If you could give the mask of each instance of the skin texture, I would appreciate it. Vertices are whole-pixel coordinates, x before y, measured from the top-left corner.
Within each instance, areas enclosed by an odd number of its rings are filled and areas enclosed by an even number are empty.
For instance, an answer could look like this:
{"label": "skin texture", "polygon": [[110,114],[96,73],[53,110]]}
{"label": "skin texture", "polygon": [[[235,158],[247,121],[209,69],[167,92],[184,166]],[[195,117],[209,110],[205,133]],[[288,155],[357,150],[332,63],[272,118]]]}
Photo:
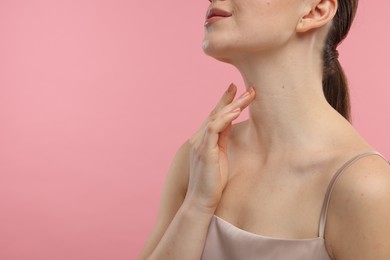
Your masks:
{"label": "skin texture", "polygon": [[[230,86],[198,131],[179,149],[170,169],[165,186],[157,223],[139,259],[200,259],[211,217],[215,214],[244,230],[261,235],[288,238],[312,238],[318,236],[319,215],[327,186],[333,175],[341,165],[356,154],[373,150],[348,122],[328,104],[322,92],[322,71],[321,52],[332,19],[337,9],[337,0],[217,0],[210,3],[210,8],[215,7],[232,13],[231,17],[220,20],[205,27],[203,47],[206,54],[221,61],[230,63],[240,71],[244,80],[247,96],[235,98],[237,89],[234,85]],[[387,221],[390,217],[390,169],[384,159],[369,157],[357,162],[344,173],[337,182],[331,198],[325,232],[326,247],[332,259],[390,259],[390,227]],[[243,123],[231,125],[245,107],[249,107],[249,119]]]}

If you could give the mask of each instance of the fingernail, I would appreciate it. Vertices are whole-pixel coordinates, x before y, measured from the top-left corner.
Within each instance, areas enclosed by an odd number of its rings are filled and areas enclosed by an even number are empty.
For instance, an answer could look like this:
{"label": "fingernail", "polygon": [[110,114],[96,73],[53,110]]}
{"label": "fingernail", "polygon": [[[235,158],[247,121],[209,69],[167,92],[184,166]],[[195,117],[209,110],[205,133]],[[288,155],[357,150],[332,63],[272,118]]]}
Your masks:
{"label": "fingernail", "polygon": [[227,91],[227,93],[231,93],[232,92],[234,88],[234,84],[232,83],[231,83],[228,88]]}

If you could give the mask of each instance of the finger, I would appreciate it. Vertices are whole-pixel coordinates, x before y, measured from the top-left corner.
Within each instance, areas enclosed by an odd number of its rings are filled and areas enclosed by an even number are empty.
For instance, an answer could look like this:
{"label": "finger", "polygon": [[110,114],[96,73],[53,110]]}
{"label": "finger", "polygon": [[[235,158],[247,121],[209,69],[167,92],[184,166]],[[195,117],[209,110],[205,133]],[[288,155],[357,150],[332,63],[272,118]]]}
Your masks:
{"label": "finger", "polygon": [[[232,121],[238,117],[243,109],[247,107],[255,98],[255,92],[253,88],[249,89],[244,93],[236,100],[227,106],[226,106],[220,111],[216,114],[210,117],[210,121],[204,127],[205,132],[203,136],[203,141],[208,148],[212,148],[216,147],[219,141],[218,139],[221,138],[221,134],[225,129],[231,125]],[[227,140],[225,135],[225,140],[222,140],[222,147],[225,147]]]}
{"label": "finger", "polygon": [[198,141],[201,137],[203,141],[203,138],[204,132],[207,125],[212,118],[222,109],[233,101],[235,96],[237,92],[237,88],[234,83],[231,83],[227,90],[225,92],[216,106],[212,111],[209,116],[203,122],[196,134],[195,132],[193,139],[198,139]]}
{"label": "finger", "polygon": [[[230,134],[232,126],[232,123],[230,123],[224,130],[219,133],[218,145],[220,150],[226,153],[227,153],[228,137]],[[253,100],[255,96],[255,92],[253,90],[253,93],[250,93],[248,99],[245,101],[244,102],[241,107],[240,106],[241,111],[249,105]]]}
{"label": "finger", "polygon": [[230,123],[224,130],[219,133],[219,137],[217,145],[218,145],[220,150],[225,153],[227,153],[228,137],[230,134],[232,126],[232,123]]}
{"label": "finger", "polygon": [[210,115],[214,115],[224,107],[229,104],[233,101],[237,91],[237,86],[236,88],[235,84],[231,83],[229,86],[229,87],[224,93],[220,100],[210,114]]}
{"label": "finger", "polygon": [[[215,121],[221,115],[227,114],[232,111],[236,109],[240,108],[241,111],[249,105],[253,100],[255,96],[255,93],[253,88],[248,89],[248,91],[244,92],[237,100],[232,103],[237,90],[235,85],[231,84],[229,88],[221,99],[216,108],[214,114],[212,114],[205,120],[200,128],[194,135],[192,138],[192,143],[197,147],[199,147],[205,139],[205,132],[208,132],[207,127],[211,127],[209,122]],[[216,144],[217,140],[213,143]],[[230,92],[230,98],[228,97]],[[236,116],[238,117],[240,113]],[[235,119],[233,117],[232,121]],[[225,106],[224,104],[225,101]]]}
{"label": "finger", "polygon": [[254,99],[256,95],[254,89],[252,88],[249,89],[239,97],[239,98],[223,108],[224,109],[221,109],[219,113],[224,114],[230,111],[232,111],[240,107],[241,111],[245,109]]}
{"label": "finger", "polygon": [[204,134],[204,137],[203,142],[206,148],[211,149],[216,148],[218,144],[219,134],[227,128],[232,122],[235,119],[239,116],[241,112],[241,108],[238,108],[233,111],[229,111],[229,112],[222,115],[221,115],[213,120],[207,125],[206,130]]}

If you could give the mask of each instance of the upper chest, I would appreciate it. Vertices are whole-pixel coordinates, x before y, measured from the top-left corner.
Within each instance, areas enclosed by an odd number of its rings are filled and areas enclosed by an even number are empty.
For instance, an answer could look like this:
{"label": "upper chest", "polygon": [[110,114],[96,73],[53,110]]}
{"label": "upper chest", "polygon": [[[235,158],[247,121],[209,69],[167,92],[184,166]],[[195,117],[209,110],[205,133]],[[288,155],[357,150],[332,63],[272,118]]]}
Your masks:
{"label": "upper chest", "polygon": [[276,164],[272,167],[263,167],[248,162],[246,163],[238,163],[230,165],[230,169],[229,180],[224,191],[220,202],[215,214],[236,226],[249,232],[261,235],[293,239],[300,238],[312,238],[318,236],[318,229],[319,221],[322,205],[328,182],[331,176],[327,167],[313,166],[300,169],[286,164]]}

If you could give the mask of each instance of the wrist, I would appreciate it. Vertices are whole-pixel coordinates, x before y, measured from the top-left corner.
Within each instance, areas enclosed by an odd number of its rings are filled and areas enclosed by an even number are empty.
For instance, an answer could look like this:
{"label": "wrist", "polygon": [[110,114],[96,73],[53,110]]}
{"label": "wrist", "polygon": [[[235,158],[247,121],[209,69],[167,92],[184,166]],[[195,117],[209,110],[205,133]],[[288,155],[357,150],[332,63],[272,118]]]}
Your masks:
{"label": "wrist", "polygon": [[199,214],[207,216],[213,216],[215,212],[216,208],[216,206],[207,206],[198,201],[197,200],[186,197],[182,205],[183,210],[187,212],[190,212],[195,214]]}

